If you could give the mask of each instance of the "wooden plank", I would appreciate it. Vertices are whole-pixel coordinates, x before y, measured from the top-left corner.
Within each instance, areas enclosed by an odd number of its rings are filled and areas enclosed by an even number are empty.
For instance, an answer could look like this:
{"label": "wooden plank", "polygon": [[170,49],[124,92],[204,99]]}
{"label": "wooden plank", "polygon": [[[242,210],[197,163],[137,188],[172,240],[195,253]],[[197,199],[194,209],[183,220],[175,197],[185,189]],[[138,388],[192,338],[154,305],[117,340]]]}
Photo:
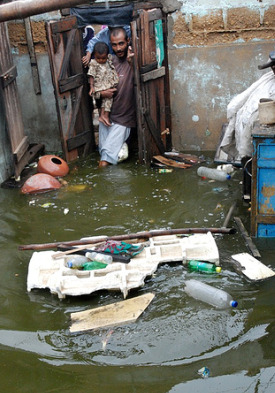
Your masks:
{"label": "wooden plank", "polygon": [[165,67],[160,67],[159,69],[153,70],[144,74],[141,75],[142,82],[148,82],[148,81],[157,79],[162,77],[165,76],[166,72]]}
{"label": "wooden plank", "polygon": [[61,94],[70,90],[79,88],[79,87],[83,86],[85,80],[83,74],[76,74],[78,75],[74,75],[65,79],[59,80],[58,84],[59,86],[59,90]]}
{"label": "wooden plank", "polygon": [[20,143],[15,150],[14,152],[13,150],[13,154],[15,162],[18,163],[23,156],[27,150],[29,145],[28,142],[28,137],[26,136],[24,136],[21,141]]}
{"label": "wooden plank", "polygon": [[70,151],[79,147],[86,144],[87,143],[91,142],[92,138],[92,134],[91,131],[86,131],[71,138],[67,139],[67,145],[68,151]]}
{"label": "wooden plank", "polygon": [[247,253],[242,253],[233,255],[232,256],[233,259],[238,262],[237,269],[239,271],[243,274],[249,279],[255,281],[261,280],[275,276],[275,272],[271,269]]}
{"label": "wooden plank", "polygon": [[246,245],[254,257],[261,257],[260,253],[257,248],[253,242],[251,238],[248,234],[240,218],[238,217],[234,217],[234,220],[236,223],[246,244]]}
{"label": "wooden plank", "polygon": [[182,162],[178,162],[172,159],[168,159],[160,155],[156,156],[153,156],[153,159],[160,162],[165,165],[168,166],[185,169],[189,168],[193,165],[190,164],[187,164]]}
{"label": "wooden plank", "polygon": [[68,17],[61,20],[57,23],[52,23],[51,26],[51,30],[52,34],[58,34],[69,31],[72,29],[76,29],[77,27],[77,21],[75,17],[74,16],[72,17]]}
{"label": "wooden plank", "polygon": [[136,113],[137,119],[137,123],[138,145],[138,154],[140,163],[144,163],[144,128],[143,121],[144,123],[143,115],[142,96],[141,92],[140,77],[139,73],[140,69],[139,67],[140,61],[139,62],[140,52],[138,34],[139,33],[138,29],[138,25],[137,21],[133,21],[131,24],[132,40],[133,50],[135,54],[133,63],[134,75],[134,83],[136,102],[137,109]]}
{"label": "wooden plank", "polygon": [[44,145],[42,144],[36,144],[32,146],[31,146],[25,153],[21,160],[16,164],[15,165],[15,177],[18,177],[21,173],[22,171],[25,167],[27,165],[35,159],[39,154],[41,155],[44,150]]}
{"label": "wooden plank", "polygon": [[160,153],[162,154],[165,152],[165,148],[162,141],[160,134],[160,133],[157,129],[153,121],[149,112],[147,111],[145,111],[144,115],[149,129],[153,137],[158,148]]}
{"label": "wooden plank", "polygon": [[158,64],[157,61],[153,62],[153,63],[143,66],[140,67],[140,73],[143,74],[144,74],[153,70],[157,68]]}
{"label": "wooden plank", "polygon": [[31,65],[31,69],[35,94],[41,94],[41,89],[39,73],[36,55],[33,40],[32,29],[31,25],[30,18],[25,18],[24,20],[26,35],[28,48],[30,59]]}
{"label": "wooden plank", "polygon": [[71,313],[72,324],[70,328],[70,332],[73,333],[120,325],[136,321],[139,317],[149,305],[155,296],[153,293],[149,293],[137,297],[97,308],[80,312]]}
{"label": "wooden plank", "polygon": [[83,86],[80,87],[80,88],[75,91],[74,97],[74,101],[72,107],[72,112],[70,118],[70,123],[68,129],[67,136],[66,134],[66,139],[72,138],[74,134],[76,128],[76,124],[77,116],[79,111],[81,100],[81,98],[83,90]]}
{"label": "wooden plank", "polygon": [[71,56],[73,45],[75,38],[76,34],[76,30],[75,28],[68,32],[67,37],[67,42],[66,44],[64,56],[62,61],[61,68],[59,76],[60,81],[61,80],[65,78],[68,72],[69,61]]}

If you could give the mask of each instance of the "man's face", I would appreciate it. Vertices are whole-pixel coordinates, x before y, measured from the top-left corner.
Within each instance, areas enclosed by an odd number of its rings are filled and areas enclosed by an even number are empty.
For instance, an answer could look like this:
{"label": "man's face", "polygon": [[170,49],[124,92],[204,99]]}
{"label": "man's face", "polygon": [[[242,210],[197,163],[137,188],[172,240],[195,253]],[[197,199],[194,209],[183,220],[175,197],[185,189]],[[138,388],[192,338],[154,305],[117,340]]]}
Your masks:
{"label": "man's face", "polygon": [[114,52],[118,58],[124,58],[128,55],[127,54],[129,39],[125,39],[123,32],[119,32],[116,36],[111,35],[110,37],[112,48]]}

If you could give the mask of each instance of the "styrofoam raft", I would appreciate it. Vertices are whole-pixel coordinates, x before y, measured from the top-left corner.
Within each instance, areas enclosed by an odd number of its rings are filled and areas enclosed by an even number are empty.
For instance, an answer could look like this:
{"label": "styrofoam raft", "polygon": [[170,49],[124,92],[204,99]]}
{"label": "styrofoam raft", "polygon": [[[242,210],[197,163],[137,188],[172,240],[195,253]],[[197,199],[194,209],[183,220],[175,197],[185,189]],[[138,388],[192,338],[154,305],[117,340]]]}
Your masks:
{"label": "styrofoam raft", "polygon": [[52,293],[57,294],[59,298],[63,298],[68,295],[72,296],[87,295],[99,290],[114,290],[123,292],[124,299],[127,297],[129,290],[143,286],[145,278],[152,275],[157,269],[160,263],[173,262],[185,262],[190,259],[207,260],[218,265],[219,263],[219,253],[214,238],[210,232],[207,234],[197,234],[182,238],[175,236],[162,236],[151,238],[142,252],[130,260],[128,264],[116,262],[109,265],[103,269],[88,271],[67,268],[65,265],[66,258],[54,259],[51,256],[57,253],[53,251],[48,251],[34,252],[29,263],[27,282],[27,290],[30,291],[35,288],[45,289],[48,288]]}

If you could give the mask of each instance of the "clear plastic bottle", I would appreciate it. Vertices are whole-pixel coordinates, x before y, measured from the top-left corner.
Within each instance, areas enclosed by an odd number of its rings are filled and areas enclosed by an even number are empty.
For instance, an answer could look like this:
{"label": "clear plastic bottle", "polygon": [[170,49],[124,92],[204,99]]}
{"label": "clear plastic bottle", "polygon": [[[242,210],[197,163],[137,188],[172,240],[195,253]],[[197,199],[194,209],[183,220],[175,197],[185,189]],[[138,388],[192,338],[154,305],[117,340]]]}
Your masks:
{"label": "clear plastic bottle", "polygon": [[113,261],[113,259],[111,255],[103,254],[95,252],[87,252],[85,255],[85,257],[89,259],[90,261],[99,262],[106,264],[111,264]]}
{"label": "clear plastic bottle", "polygon": [[197,171],[197,173],[199,176],[215,180],[221,181],[225,181],[231,179],[231,176],[225,172],[214,168],[203,167],[199,167]]}
{"label": "clear plastic bottle", "polygon": [[88,262],[90,260],[86,257],[81,255],[71,255],[73,256],[66,257],[65,266],[66,266],[72,269],[82,269],[84,264]]}
{"label": "clear plastic bottle", "polygon": [[237,307],[238,302],[234,300],[228,293],[222,290],[218,289],[196,280],[192,279],[185,282],[185,292],[192,297],[198,300],[200,300],[213,306],[221,309],[231,307]]}
{"label": "clear plastic bottle", "polygon": [[221,267],[211,263],[207,262],[203,262],[195,260],[192,260],[188,261],[188,266],[190,270],[208,273],[220,273],[221,271]]}

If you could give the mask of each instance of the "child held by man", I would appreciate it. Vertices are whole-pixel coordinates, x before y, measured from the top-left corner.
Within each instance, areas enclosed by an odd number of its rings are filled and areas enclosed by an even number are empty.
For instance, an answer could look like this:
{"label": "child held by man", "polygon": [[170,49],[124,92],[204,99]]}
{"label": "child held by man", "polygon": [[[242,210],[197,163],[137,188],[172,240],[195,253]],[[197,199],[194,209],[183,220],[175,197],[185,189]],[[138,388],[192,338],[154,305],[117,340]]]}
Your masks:
{"label": "child held by man", "polygon": [[[109,54],[109,50],[108,45],[103,42],[97,42],[94,47],[94,59],[91,59],[88,72],[90,88],[89,95],[94,98],[98,104],[100,101],[100,92],[107,89],[114,88],[118,85],[119,79],[116,71],[112,61],[112,55]],[[113,101],[113,98],[104,98],[101,100],[101,106],[99,109],[99,120],[108,125],[111,126],[110,117],[110,113]]]}

